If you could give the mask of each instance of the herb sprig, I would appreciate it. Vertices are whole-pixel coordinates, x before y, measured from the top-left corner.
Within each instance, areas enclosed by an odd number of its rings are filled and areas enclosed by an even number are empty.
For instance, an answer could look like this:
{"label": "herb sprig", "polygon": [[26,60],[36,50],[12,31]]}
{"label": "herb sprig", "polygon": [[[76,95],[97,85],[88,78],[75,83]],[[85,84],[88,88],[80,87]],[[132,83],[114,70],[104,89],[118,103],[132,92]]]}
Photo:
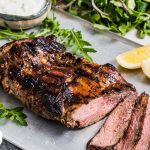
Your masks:
{"label": "herb sprig", "polygon": [[88,60],[92,61],[92,59],[88,54],[89,52],[94,53],[96,52],[92,47],[90,43],[84,40],[83,41],[82,35],[80,31],[76,31],[73,29],[67,29],[61,28],[60,23],[55,19],[57,18],[53,16],[53,18],[46,18],[43,22],[38,28],[37,31],[28,33],[24,32],[26,31],[20,30],[19,32],[15,31],[12,30],[8,27],[1,29],[0,30],[0,39],[4,39],[15,40],[26,38],[34,38],[40,36],[46,36],[50,34],[52,34],[56,36],[57,37],[57,41],[64,45],[68,49],[75,55],[81,57],[83,57]]}
{"label": "herb sprig", "polygon": [[56,0],[58,1],[52,4],[57,4],[56,7],[60,8],[58,9],[63,9],[74,15],[76,15],[87,20],[91,22],[95,28],[98,28],[102,30],[110,30],[118,33],[122,35],[124,35],[129,31],[135,27],[138,31],[138,36],[143,39],[146,35],[150,35],[150,2],[147,0],[74,0],[65,0],[67,1]]}
{"label": "herb sprig", "polygon": [[21,111],[23,111],[23,107],[8,108],[4,107],[4,106],[1,102],[0,105],[0,119],[5,118],[6,118],[14,122],[19,125],[23,126],[27,126],[26,117],[26,115]]}

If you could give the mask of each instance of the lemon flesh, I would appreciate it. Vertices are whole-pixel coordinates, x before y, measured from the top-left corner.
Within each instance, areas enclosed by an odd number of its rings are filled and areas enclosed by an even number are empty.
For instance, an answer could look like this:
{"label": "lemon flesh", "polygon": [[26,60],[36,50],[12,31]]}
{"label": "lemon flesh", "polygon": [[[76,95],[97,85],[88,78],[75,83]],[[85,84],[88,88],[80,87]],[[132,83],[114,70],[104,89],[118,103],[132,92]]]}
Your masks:
{"label": "lemon flesh", "polygon": [[135,49],[119,55],[116,58],[117,62],[123,67],[129,69],[134,69],[141,68],[141,64],[144,59],[146,59],[150,58],[150,45],[142,47],[140,47]]}

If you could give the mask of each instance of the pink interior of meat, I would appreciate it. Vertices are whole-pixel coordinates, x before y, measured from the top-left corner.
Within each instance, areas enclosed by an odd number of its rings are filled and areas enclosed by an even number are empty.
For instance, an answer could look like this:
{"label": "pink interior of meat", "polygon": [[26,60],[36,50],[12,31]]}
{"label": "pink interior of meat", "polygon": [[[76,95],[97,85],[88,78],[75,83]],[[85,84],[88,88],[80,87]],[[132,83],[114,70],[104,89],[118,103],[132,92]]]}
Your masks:
{"label": "pink interior of meat", "polygon": [[[100,108],[102,104],[103,98],[101,97],[99,98],[98,98],[94,100],[92,100],[89,104],[85,105],[85,104],[80,107],[76,110],[74,112],[72,115],[72,117],[74,121],[78,121],[81,127],[82,125],[82,127],[86,126],[92,122],[93,122],[97,121],[100,116],[102,116],[102,111],[103,113],[102,109],[100,112]],[[105,104],[103,105],[103,109],[106,109]]]}
{"label": "pink interior of meat", "polygon": [[149,150],[150,148],[150,97],[148,103],[147,107],[146,116],[145,117],[144,124],[141,137],[135,149],[136,150]]}
{"label": "pink interior of meat", "polygon": [[90,145],[94,145],[98,147],[106,147],[110,146],[115,145],[122,136],[123,136],[124,132],[124,131],[127,127],[131,117],[132,111],[134,104],[136,96],[134,99],[133,95],[129,95],[123,102],[118,105],[108,118],[98,134],[93,138],[90,144]]}
{"label": "pink interior of meat", "polygon": [[93,123],[101,119],[113,109],[119,102],[121,98],[120,99],[119,93],[117,97],[116,98],[115,94],[113,94],[109,97],[110,96],[106,97],[100,97],[95,99],[91,101],[87,104],[84,104],[82,105],[73,112],[71,117],[74,122],[78,122],[80,126],[80,127],[84,127]]}
{"label": "pink interior of meat", "polygon": [[141,111],[137,110],[133,112],[131,121],[128,129],[124,137],[125,138],[122,138],[118,144],[117,144],[115,148],[117,149],[115,150],[127,150],[131,148],[134,144],[133,141],[134,141],[134,137],[136,133],[135,134],[137,127],[138,129],[140,116],[140,112]]}

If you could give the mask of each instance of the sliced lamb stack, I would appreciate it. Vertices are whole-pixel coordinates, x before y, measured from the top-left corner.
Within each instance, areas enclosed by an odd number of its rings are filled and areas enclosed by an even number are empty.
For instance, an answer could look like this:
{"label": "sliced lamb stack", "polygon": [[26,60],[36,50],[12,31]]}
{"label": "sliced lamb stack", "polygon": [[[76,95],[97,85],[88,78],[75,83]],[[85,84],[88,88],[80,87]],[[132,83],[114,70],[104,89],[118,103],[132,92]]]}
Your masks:
{"label": "sliced lamb stack", "polygon": [[139,98],[137,104],[135,105],[135,109],[134,109],[132,117],[131,122],[127,131],[123,138],[120,141],[115,147],[114,149],[117,150],[150,150],[150,99],[148,95],[144,93],[142,93]]}
{"label": "sliced lamb stack", "polygon": [[96,135],[95,137],[90,140],[87,146],[87,149],[90,150],[99,150],[103,149],[106,150],[113,149],[114,145],[116,145],[123,136],[128,127],[134,107],[137,98],[137,94],[134,92],[135,93],[131,93],[124,98],[123,102],[120,103],[109,116],[103,126],[100,130]]}
{"label": "sliced lamb stack", "polygon": [[136,96],[135,90],[131,85],[127,83],[111,64],[99,65],[79,58],[77,59],[71,54],[66,52],[64,46],[57,42],[55,36],[49,36],[45,38],[41,37],[33,39],[26,39],[15,41],[5,45],[0,48],[0,77],[2,84],[4,88],[9,94],[13,95],[19,99],[27,108],[31,110],[37,114],[47,119],[57,120],[61,122],[67,126],[72,128],[77,127],[81,128],[89,125],[96,122],[104,117],[109,113],[121,102],[125,99],[134,99]]}

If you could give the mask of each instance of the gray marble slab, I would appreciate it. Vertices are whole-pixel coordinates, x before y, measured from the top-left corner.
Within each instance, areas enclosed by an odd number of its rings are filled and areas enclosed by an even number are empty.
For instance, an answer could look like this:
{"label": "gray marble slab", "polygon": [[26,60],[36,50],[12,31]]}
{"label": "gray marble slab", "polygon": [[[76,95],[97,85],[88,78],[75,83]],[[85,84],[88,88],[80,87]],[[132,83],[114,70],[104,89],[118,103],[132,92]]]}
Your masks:
{"label": "gray marble slab", "polygon": [[[37,116],[28,110],[24,110],[28,117],[27,119],[28,125],[27,127],[20,127],[13,123],[8,121],[9,122],[2,121],[0,127],[4,135],[4,138],[14,144],[23,149],[32,150],[86,150],[86,145],[90,138],[98,131],[102,124],[104,120],[97,123],[93,125],[83,129],[75,130],[68,129],[60,123],[53,121],[49,121]],[[145,91],[150,93],[150,87],[149,89],[150,81],[143,74],[141,70],[137,70],[131,71],[124,69],[118,66],[115,60],[116,55],[118,54],[139,46],[136,44],[122,38],[112,35],[107,32],[101,31],[98,32],[93,30],[88,23],[77,19],[78,18],[71,17],[62,13],[63,12],[58,12],[54,14],[56,14],[58,19],[63,27],[70,28],[74,28],[78,30],[82,31],[84,39],[90,41],[95,49],[97,50],[97,53],[91,55],[96,63],[102,64],[106,63],[110,63],[117,67],[124,77],[130,82],[134,84],[139,92]],[[9,96],[0,88],[0,101],[4,103],[9,106],[22,106],[22,104],[14,98]],[[5,41],[0,43],[0,45],[4,44]]]}

